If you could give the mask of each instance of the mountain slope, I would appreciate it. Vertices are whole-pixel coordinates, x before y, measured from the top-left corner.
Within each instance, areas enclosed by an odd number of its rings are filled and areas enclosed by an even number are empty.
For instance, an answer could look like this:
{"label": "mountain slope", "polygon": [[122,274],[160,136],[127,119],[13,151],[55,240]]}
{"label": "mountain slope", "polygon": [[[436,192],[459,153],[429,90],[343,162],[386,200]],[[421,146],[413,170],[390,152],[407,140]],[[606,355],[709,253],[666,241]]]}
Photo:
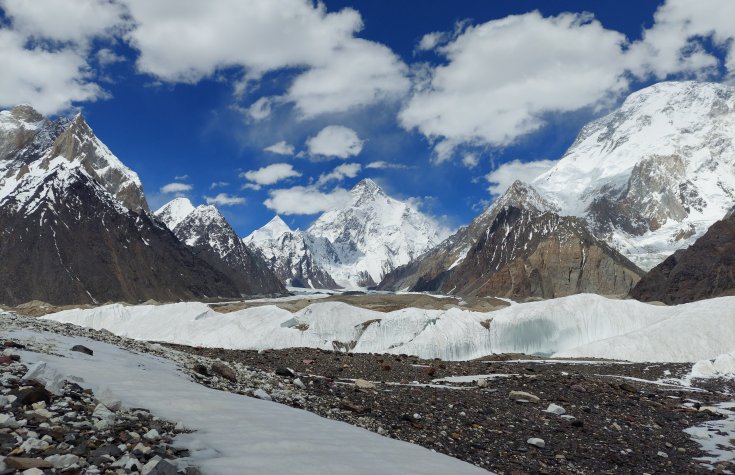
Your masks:
{"label": "mountain slope", "polygon": [[643,274],[632,263],[589,232],[584,221],[578,218],[560,216],[552,212],[539,213],[534,210],[526,210],[506,205],[500,211],[491,225],[471,249],[462,263],[449,271],[447,278],[440,288],[441,292],[464,295],[509,297],[516,299],[529,297],[554,298],[580,293],[594,293],[604,295],[626,295]]}
{"label": "mountain slope", "polygon": [[329,274],[317,263],[311,251],[310,245],[318,240],[299,230],[293,232],[277,214],[270,222],[243,239],[244,243],[261,255],[271,269],[282,282],[289,286],[311,288],[336,289],[340,287]]}
{"label": "mountain slope", "polygon": [[469,224],[461,228],[454,234],[410,263],[397,268],[385,276],[379,285],[379,289],[396,291],[414,289],[418,291],[427,290],[437,290],[439,282],[446,276],[446,272],[460,264],[465,258],[470,250],[492,223],[500,211],[507,206],[512,206],[541,212],[554,209],[553,205],[545,200],[531,187],[520,181],[515,181],[507,191]]}
{"label": "mountain slope", "polygon": [[100,303],[110,300],[136,302],[152,299],[169,301],[240,296],[237,286],[226,276],[195,256],[168,230],[148,215],[148,207],[137,175],[118,160],[94,134],[81,116],[48,120],[27,105],[0,113],[0,302],[16,305],[31,300],[41,300],[56,304]]}
{"label": "mountain slope", "polygon": [[307,230],[307,234],[316,238],[311,244],[311,249],[319,264],[341,285],[347,287],[373,286],[392,270],[411,261],[440,242],[447,233],[435,222],[408,204],[389,197],[374,181],[365,178],[351,190],[351,200],[346,206],[326,212]]}
{"label": "mountain slope", "polygon": [[235,286],[224,276],[193,255],[170,232],[148,217],[146,213],[137,214],[125,208],[81,168],[61,167],[51,170],[36,186],[20,188],[19,193],[0,202],[0,301],[14,306],[34,299],[58,304],[100,303],[108,301],[140,302],[150,299],[164,301],[238,295]]}
{"label": "mountain slope", "polygon": [[529,186],[517,180],[507,192],[469,225],[410,265],[398,269],[386,277],[378,288],[389,290],[433,291],[466,296],[493,296],[517,298],[537,297],[550,298],[585,292],[608,294],[626,294],[643,273],[608,245],[591,234],[583,220],[571,217],[562,217]]}
{"label": "mountain slope", "polygon": [[539,192],[559,206],[561,214],[584,217],[596,233],[603,236],[615,247],[643,268],[649,269],[677,249],[685,248],[692,243],[731,208],[735,199],[735,87],[719,84],[689,81],[660,83],[631,94],[618,110],[585,126],[576,140],[556,166],[532,182]]}
{"label": "mountain slope", "polygon": [[631,291],[631,296],[641,301],[661,301],[668,304],[679,304],[703,299],[729,295],[735,295],[735,215],[731,212],[724,219],[717,222],[689,248],[677,251],[649,272]]}
{"label": "mountain slope", "polygon": [[[204,205],[194,208],[187,198],[178,198],[156,212],[157,216],[175,225],[172,231],[179,240],[191,249],[194,255],[204,260],[214,268],[228,277],[237,287],[240,293],[245,295],[286,293],[286,290],[276,276],[270,270],[262,258],[248,248],[239,238],[226,220],[214,206]],[[188,209],[192,210],[188,214],[182,215]]]}

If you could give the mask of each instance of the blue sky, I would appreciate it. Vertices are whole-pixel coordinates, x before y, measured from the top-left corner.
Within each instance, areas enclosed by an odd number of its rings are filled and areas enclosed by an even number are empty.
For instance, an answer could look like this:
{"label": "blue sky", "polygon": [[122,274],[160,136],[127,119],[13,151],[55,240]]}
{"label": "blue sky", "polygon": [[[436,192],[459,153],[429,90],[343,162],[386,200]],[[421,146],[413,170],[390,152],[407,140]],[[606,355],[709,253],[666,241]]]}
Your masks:
{"label": "blue sky", "polygon": [[52,116],[81,109],[93,129],[120,159],[139,174],[153,208],[182,193],[195,203],[216,202],[241,236],[266,223],[277,211],[293,227],[306,227],[321,211],[344,201],[347,190],[363,177],[375,178],[391,195],[410,200],[451,228],[468,222],[515,178],[528,179],[552,165],[571,143],[583,124],[612,110],[632,91],[665,79],[731,80],[735,62],[731,0],[591,1],[448,1],[326,0],[322,6],[306,0],[214,0],[207,2],[168,0],[1,0],[0,61],[7,67],[0,85],[0,107],[28,102]]}

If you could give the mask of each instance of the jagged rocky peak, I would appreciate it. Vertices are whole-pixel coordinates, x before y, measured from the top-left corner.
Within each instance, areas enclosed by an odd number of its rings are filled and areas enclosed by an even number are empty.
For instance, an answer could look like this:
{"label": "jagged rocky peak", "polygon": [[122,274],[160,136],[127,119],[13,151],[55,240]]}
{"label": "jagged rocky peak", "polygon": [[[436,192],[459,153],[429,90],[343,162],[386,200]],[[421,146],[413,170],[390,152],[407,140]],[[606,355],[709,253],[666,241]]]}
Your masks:
{"label": "jagged rocky peak", "polygon": [[631,94],[618,110],[585,126],[572,146],[555,166],[532,182],[541,194],[558,205],[562,214],[584,217],[595,231],[603,235],[616,247],[642,267],[648,269],[676,250],[690,245],[729,210],[735,197],[735,143],[732,132],[735,128],[735,88],[724,84],[691,81],[659,83]]}
{"label": "jagged rocky peak", "polygon": [[364,178],[351,189],[351,193],[356,202],[362,199],[374,199],[379,196],[387,196],[381,187],[373,180],[369,178]]}
{"label": "jagged rocky peak", "polygon": [[185,197],[177,197],[170,201],[154,212],[154,215],[166,225],[171,230],[175,229],[177,225],[185,219],[189,214],[193,212],[195,208],[189,199]]}
{"label": "jagged rocky peak", "polygon": [[558,211],[558,206],[541,196],[535,188],[529,184],[520,180],[515,180],[503,195],[502,195],[489,206],[488,209],[499,209],[506,206],[514,206],[519,208],[530,209],[540,211]]}
{"label": "jagged rocky peak", "polygon": [[11,193],[16,185],[42,181],[43,177],[57,168],[71,169],[77,167],[82,168],[114,197],[129,209],[135,212],[148,211],[148,206],[143,193],[142,186],[137,174],[124,165],[94,134],[80,113],[71,119],[63,117],[52,120],[45,118],[29,106],[20,106],[8,111],[0,112],[0,179],[1,199]]}

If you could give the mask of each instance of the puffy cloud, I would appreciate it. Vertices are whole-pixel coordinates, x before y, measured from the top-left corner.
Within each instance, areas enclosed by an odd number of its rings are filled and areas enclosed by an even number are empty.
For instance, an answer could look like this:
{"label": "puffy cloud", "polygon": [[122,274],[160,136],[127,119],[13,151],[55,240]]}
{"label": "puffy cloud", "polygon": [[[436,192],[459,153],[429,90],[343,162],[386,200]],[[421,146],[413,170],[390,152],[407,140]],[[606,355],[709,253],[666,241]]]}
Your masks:
{"label": "puffy cloud", "polygon": [[118,2],[106,0],[0,0],[0,6],[12,21],[13,29],[28,37],[39,38],[62,42],[73,42],[85,45],[94,37],[101,36],[107,36],[120,31],[126,23],[124,6]]}
{"label": "puffy cloud", "polygon": [[126,60],[124,56],[119,55],[112,50],[108,48],[99,49],[95,55],[99,64],[102,66],[105,66],[116,63],[123,62]]}
{"label": "puffy cloud", "polygon": [[290,144],[285,141],[281,141],[279,142],[265,148],[264,147],[264,151],[275,154],[282,155],[293,155],[295,150],[293,145]]}
{"label": "puffy cloud", "polygon": [[400,123],[407,129],[416,128],[427,137],[441,141],[435,149],[438,162],[449,158],[458,144],[488,144],[496,146],[507,146],[519,137],[540,128],[544,123],[542,114],[552,111],[570,111],[593,105],[608,96],[614,96],[626,90],[629,84],[624,76],[624,48],[627,39],[620,33],[607,30],[589,15],[568,13],[546,18],[536,11],[527,14],[511,16],[467,28],[450,42],[438,48],[438,52],[447,58],[448,63],[434,68],[428,83],[419,87],[399,116]]}
{"label": "puffy cloud", "polygon": [[336,188],[330,192],[323,192],[313,186],[306,187],[302,186],[297,186],[292,188],[271,190],[269,193],[270,197],[263,202],[265,206],[279,214],[288,215],[298,214],[303,215],[307,215],[316,214],[343,206],[351,201],[351,195],[349,191],[342,188]]}
{"label": "puffy cloud", "polygon": [[488,189],[492,195],[501,195],[507,190],[514,181],[519,180],[529,183],[539,176],[553,167],[558,162],[553,160],[541,160],[529,162],[522,162],[518,159],[504,163],[485,176],[490,185]]}
{"label": "puffy cloud", "polygon": [[343,126],[332,125],[324,128],[314,136],[308,139],[306,143],[310,155],[314,156],[346,158],[357,155],[362,151],[363,143],[354,130]]}
{"label": "puffy cloud", "polygon": [[[328,13],[323,3],[309,0],[214,0],[206,2],[182,2],[178,0],[125,0],[136,26],[127,34],[128,41],[141,53],[137,63],[139,70],[168,82],[194,83],[224,68],[234,67],[243,69],[244,78],[237,88],[239,93],[246,90],[248,82],[258,80],[265,73],[282,69],[303,68],[282,99],[292,101],[303,116],[342,111],[405,93],[410,86],[405,65],[391,50],[381,45],[354,37],[363,27],[362,18],[356,10],[350,8]],[[253,118],[260,119],[269,116],[272,102],[270,98],[262,98],[249,109]]]}
{"label": "puffy cloud", "polygon": [[328,173],[320,175],[316,185],[321,186],[331,181],[340,181],[346,178],[355,178],[362,169],[362,164],[352,163],[346,163],[338,166],[332,171]]}
{"label": "puffy cloud", "polygon": [[404,164],[392,163],[385,161],[375,161],[367,164],[365,168],[370,169],[405,169],[410,168]]}
{"label": "puffy cloud", "polygon": [[479,158],[476,154],[472,153],[466,153],[462,159],[462,163],[465,167],[469,168],[473,168],[477,166],[479,163]]}
{"label": "puffy cloud", "polygon": [[219,206],[230,206],[243,204],[247,201],[244,197],[233,196],[226,193],[219,193],[214,197],[204,196],[205,200],[207,204],[211,204]]}
{"label": "puffy cloud", "polygon": [[383,45],[355,38],[338,49],[326,64],[309,70],[298,77],[287,92],[286,98],[294,103],[302,118],[309,118],[320,114],[344,112],[350,109],[400,97],[409,91],[410,83],[406,76],[407,68],[398,57]]}
{"label": "puffy cloud", "polygon": [[104,96],[103,90],[91,81],[89,72],[85,59],[75,51],[67,49],[48,51],[39,46],[28,47],[24,37],[12,30],[0,29],[0,62],[2,69],[0,76],[0,107],[11,107],[21,103],[32,104],[40,113],[51,114],[69,108],[73,102],[95,100]]}
{"label": "puffy cloud", "polygon": [[301,176],[302,174],[294,169],[291,164],[283,163],[277,163],[260,168],[260,169],[248,171],[240,174],[241,178],[245,178],[251,182],[246,187],[258,190],[262,185],[271,185],[288,178]]}
{"label": "puffy cloud", "polygon": [[274,99],[267,97],[261,97],[252,104],[247,110],[249,117],[256,121],[265,119],[271,115]]}
{"label": "puffy cloud", "polygon": [[192,185],[184,183],[173,182],[175,183],[170,183],[163,186],[160,190],[161,193],[168,194],[177,193],[175,194],[184,193],[192,190]]}
{"label": "puffy cloud", "polygon": [[421,39],[417,47],[418,51],[425,51],[432,50],[438,46],[442,42],[446,40],[447,34],[446,32],[432,32],[424,35]]}
{"label": "puffy cloud", "polygon": [[725,67],[731,75],[735,74],[735,24],[732,20],[735,16],[735,3],[730,0],[699,0],[695,2],[684,0],[667,0],[655,13],[653,26],[644,32],[643,40],[633,45],[630,52],[632,70],[643,77],[649,73],[660,79],[666,78],[669,74],[682,73],[696,76],[708,71],[712,72],[721,62],[716,55],[706,49],[700,38],[707,38],[726,52]]}

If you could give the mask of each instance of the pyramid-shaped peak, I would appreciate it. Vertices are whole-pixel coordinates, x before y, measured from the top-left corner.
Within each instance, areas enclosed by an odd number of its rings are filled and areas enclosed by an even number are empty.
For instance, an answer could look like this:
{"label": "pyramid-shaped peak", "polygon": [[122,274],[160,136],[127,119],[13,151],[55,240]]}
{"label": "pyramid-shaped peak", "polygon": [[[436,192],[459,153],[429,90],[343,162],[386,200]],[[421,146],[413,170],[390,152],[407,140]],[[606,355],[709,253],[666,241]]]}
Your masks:
{"label": "pyramid-shaped peak", "polygon": [[266,227],[274,231],[277,231],[281,233],[290,232],[292,231],[288,224],[277,214],[266,224],[265,228]]}
{"label": "pyramid-shaped peak", "polygon": [[177,197],[160,208],[154,213],[168,228],[172,230],[196,209],[195,208],[189,199],[184,197]]}
{"label": "pyramid-shaped peak", "polygon": [[351,191],[353,198],[356,202],[363,201],[367,198],[372,198],[380,196],[385,196],[385,193],[381,187],[373,180],[369,178],[365,178],[356,184]]}

